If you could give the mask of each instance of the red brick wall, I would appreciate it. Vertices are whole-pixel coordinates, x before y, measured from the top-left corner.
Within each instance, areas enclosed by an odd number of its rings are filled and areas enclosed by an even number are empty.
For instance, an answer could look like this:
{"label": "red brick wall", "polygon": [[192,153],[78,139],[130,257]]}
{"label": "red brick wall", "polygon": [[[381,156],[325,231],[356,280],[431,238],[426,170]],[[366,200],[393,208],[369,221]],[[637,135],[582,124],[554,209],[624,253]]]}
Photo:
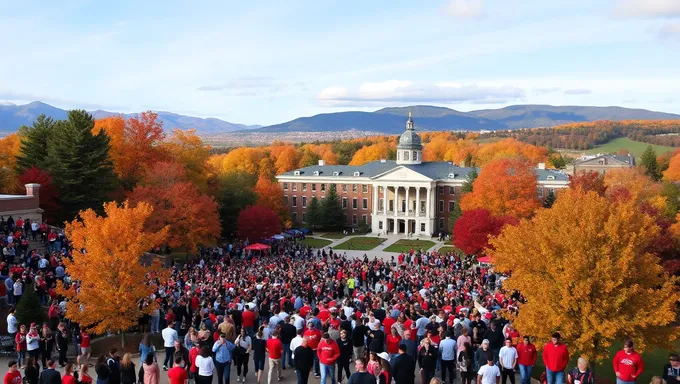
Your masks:
{"label": "red brick wall", "polygon": [[0,213],[30,209],[37,209],[39,206],[38,197],[34,197],[29,199],[9,199],[11,200],[0,199]]}
{"label": "red brick wall", "polygon": [[[451,213],[449,209],[449,202],[453,202],[455,205],[459,204],[459,199],[461,195],[461,191],[459,186],[450,186],[438,186],[436,193],[436,204],[435,208],[436,216],[433,231],[435,233],[440,231],[446,232],[450,232],[449,217]],[[442,218],[444,222],[444,228],[440,230],[440,218]],[[443,201],[443,213],[440,209],[440,201]],[[455,188],[454,194],[450,194],[450,188]],[[442,187],[444,188],[443,194],[439,192]]]}

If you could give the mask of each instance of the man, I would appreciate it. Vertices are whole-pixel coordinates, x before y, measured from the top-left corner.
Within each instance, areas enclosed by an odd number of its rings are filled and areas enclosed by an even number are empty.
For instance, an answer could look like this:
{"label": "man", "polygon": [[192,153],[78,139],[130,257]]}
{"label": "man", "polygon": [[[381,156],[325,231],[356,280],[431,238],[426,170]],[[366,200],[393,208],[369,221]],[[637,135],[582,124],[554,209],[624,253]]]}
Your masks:
{"label": "man", "polygon": [[336,362],[338,371],[337,374],[338,379],[337,380],[338,383],[342,383],[343,371],[344,370],[347,377],[349,380],[350,372],[350,362],[352,358],[353,354],[353,349],[351,340],[348,337],[348,332],[343,329],[340,333],[340,338],[336,342],[340,351],[340,355]]}
{"label": "man", "polygon": [[43,370],[40,376],[39,384],[61,384],[61,374],[56,369],[56,362],[53,360],[49,360],[47,363],[47,369]]}
{"label": "man", "polygon": [[87,330],[82,329],[80,333],[80,342],[79,346],[80,354],[77,358],[78,365],[85,364],[89,365],[89,359],[91,355],[91,345],[90,336]]}
{"label": "man", "polygon": [[[180,364],[184,367],[188,367],[189,357],[189,350],[185,347],[181,341],[177,340],[174,343],[174,350],[173,352],[175,357],[179,355],[182,359],[182,364]],[[174,358],[173,356],[173,360],[174,362]]]}
{"label": "man", "polygon": [[518,361],[520,372],[521,380],[521,384],[531,384],[531,373],[537,359],[537,352],[536,348],[530,341],[529,336],[524,336],[523,343],[517,346]]}
{"label": "man", "polygon": [[246,329],[247,335],[253,338],[255,335],[254,330],[254,326],[256,318],[257,317],[255,313],[252,308],[248,305],[242,315],[242,326]]}
{"label": "man", "polygon": [[308,341],[309,346],[314,352],[314,374],[315,378],[320,378],[319,369],[319,363],[317,351],[318,345],[321,339],[322,334],[315,326],[314,322],[308,321],[307,325],[307,329],[303,335]]}
{"label": "man", "polygon": [[330,338],[329,333],[324,333],[318,346],[317,353],[320,365],[321,375],[321,384],[326,384],[327,377],[330,376],[332,384],[336,384],[335,373],[335,364],[340,354],[339,348],[336,342]]}
{"label": "man", "polygon": [[495,358],[492,352],[487,352],[487,364],[480,367],[477,377],[477,384],[499,384],[501,375],[501,373],[499,369],[494,363]]}
{"label": "man", "polygon": [[501,366],[502,384],[506,384],[508,376],[510,379],[511,384],[515,384],[515,380],[514,371],[518,361],[518,356],[516,348],[512,344],[512,338],[508,337],[505,341],[505,345],[500,349],[499,354],[499,361]]}
{"label": "man", "polygon": [[298,384],[307,384],[308,380],[309,374],[313,366],[314,356],[314,351],[309,347],[307,338],[302,338],[302,342],[294,351],[294,361],[298,382]]}
{"label": "man", "polygon": [[7,317],[7,329],[10,337],[14,340],[15,336],[18,331],[18,321],[15,315],[16,314],[16,310],[15,308],[11,308],[9,313]]}
{"label": "man", "polygon": [[290,349],[292,353],[291,357],[291,361],[295,367],[295,350],[301,345],[302,345],[304,339],[303,336],[303,330],[301,329],[297,329],[296,332],[296,337],[292,339],[289,348]]}
{"label": "man", "polygon": [[296,327],[292,324],[289,316],[286,316],[280,330],[281,337],[280,339],[283,345],[284,349],[282,359],[282,369],[286,370],[286,361],[289,367],[293,365],[292,358],[291,341],[296,337],[297,333]]}
{"label": "man", "polygon": [[441,362],[441,372],[442,384],[447,384],[447,372],[449,375],[449,384],[453,384],[456,377],[455,373],[457,344],[454,338],[454,333],[450,330],[448,330],[446,339],[442,340],[439,345],[439,351]]}
{"label": "man", "polygon": [[272,373],[275,368],[277,372],[278,381],[283,380],[281,369],[281,359],[283,352],[283,346],[279,338],[279,331],[274,331],[271,336],[266,342],[266,351],[269,355],[269,359],[268,384],[271,384],[272,380]]}
{"label": "man", "polygon": [[19,369],[17,361],[11,360],[8,364],[8,371],[4,376],[3,384],[22,384],[22,378]]}
{"label": "man", "polygon": [[551,342],[547,343],[544,348],[542,356],[544,364],[546,368],[547,384],[565,384],[565,375],[564,371],[569,360],[569,354],[566,345],[560,342],[561,335],[556,331],[552,336]]}
{"label": "man", "polygon": [[231,360],[232,362],[231,354],[235,347],[233,343],[227,339],[225,334],[221,334],[219,339],[214,344],[212,348],[213,353],[215,353],[215,365],[217,373],[218,384],[229,384],[230,380]]}
{"label": "man", "polygon": [[670,363],[665,365],[663,371],[663,378],[667,384],[675,384],[680,383],[680,357],[675,353],[670,355],[669,359]]}
{"label": "man", "polygon": [[414,384],[415,363],[413,358],[407,354],[408,346],[402,342],[399,346],[398,356],[391,362],[392,370],[392,376],[395,380],[395,384]]}
{"label": "man", "polygon": [[194,342],[192,347],[189,352],[189,378],[191,379],[195,379],[198,373],[198,368],[195,364],[195,361],[197,357],[200,353],[200,349],[198,343],[199,342]]}
{"label": "man", "polygon": [[236,337],[234,325],[229,322],[229,316],[225,315],[222,322],[218,325],[218,329],[221,334],[225,334],[227,339],[233,343]]}
{"label": "man", "polygon": [[494,355],[494,358],[497,360],[500,349],[503,345],[504,341],[504,337],[501,331],[496,322],[497,321],[492,321],[489,328],[486,331],[483,336],[483,338],[489,340],[489,346]]}
{"label": "man", "polygon": [[349,379],[347,384],[376,384],[376,377],[366,371],[366,360],[362,357],[355,359],[355,364],[356,372],[351,375]]}
{"label": "man", "polygon": [[417,348],[418,346],[416,342],[412,337],[412,331],[409,329],[404,329],[404,336],[401,341],[401,344],[404,344],[406,347],[406,353],[415,361],[417,357]]}
{"label": "man", "polygon": [[644,371],[644,363],[639,353],[634,350],[633,342],[629,339],[624,342],[623,350],[619,351],[614,357],[613,362],[613,366],[617,379],[617,384],[634,384],[636,380]]}
{"label": "man", "polygon": [[181,357],[179,355],[175,355],[174,362],[174,366],[168,372],[168,379],[169,384],[188,384],[188,374],[186,369],[182,367],[183,362]]}
{"label": "man", "polygon": [[365,337],[369,329],[365,324],[367,320],[366,318],[357,320],[357,324],[352,331],[352,341],[354,356],[355,360],[361,357],[364,357]]}
{"label": "man", "polygon": [[106,363],[109,368],[111,372],[109,379],[108,384],[120,384],[121,378],[120,363],[120,359],[117,355],[117,348],[113,348],[109,351],[109,355],[106,360]]}
{"label": "man", "polygon": [[180,340],[177,331],[173,327],[172,322],[168,322],[167,326],[162,332],[162,336],[164,344],[165,352],[165,357],[163,365],[163,370],[166,371],[168,370],[168,364],[173,362],[174,348],[175,350],[174,344],[176,340]]}

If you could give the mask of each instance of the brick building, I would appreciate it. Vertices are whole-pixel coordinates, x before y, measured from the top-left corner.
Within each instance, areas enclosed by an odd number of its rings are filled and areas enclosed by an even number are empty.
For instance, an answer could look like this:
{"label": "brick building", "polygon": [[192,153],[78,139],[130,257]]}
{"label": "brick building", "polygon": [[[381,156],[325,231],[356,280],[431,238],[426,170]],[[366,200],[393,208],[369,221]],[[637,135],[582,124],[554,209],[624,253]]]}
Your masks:
{"label": "brick building", "polygon": [[39,207],[39,192],[40,184],[25,184],[26,194],[24,195],[12,195],[0,194],[0,216],[4,217],[5,221],[11,215],[15,221],[19,218],[35,220],[42,223],[42,214],[43,210]]}

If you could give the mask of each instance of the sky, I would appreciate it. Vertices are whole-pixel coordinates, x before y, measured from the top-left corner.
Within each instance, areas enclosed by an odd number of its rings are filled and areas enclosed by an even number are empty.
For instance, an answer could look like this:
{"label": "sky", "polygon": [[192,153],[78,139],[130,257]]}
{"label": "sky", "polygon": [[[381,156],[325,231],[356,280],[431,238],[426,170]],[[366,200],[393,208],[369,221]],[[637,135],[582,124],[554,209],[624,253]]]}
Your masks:
{"label": "sky", "polygon": [[63,0],[56,2],[21,0],[0,0],[0,102],[24,103],[37,100],[62,108],[103,109],[116,112],[167,111],[201,117],[214,117],[237,123],[270,125],[304,116],[350,110],[374,111],[386,106],[437,105],[465,111],[525,104],[620,106],[680,113],[680,0],[401,0],[173,1],[113,1]]}

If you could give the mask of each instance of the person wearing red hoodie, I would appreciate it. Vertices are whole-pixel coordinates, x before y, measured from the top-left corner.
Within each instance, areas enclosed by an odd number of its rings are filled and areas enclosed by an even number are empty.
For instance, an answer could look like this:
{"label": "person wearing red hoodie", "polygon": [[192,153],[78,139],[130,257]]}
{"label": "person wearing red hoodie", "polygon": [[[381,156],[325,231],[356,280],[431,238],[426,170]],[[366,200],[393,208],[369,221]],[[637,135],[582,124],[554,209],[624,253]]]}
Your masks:
{"label": "person wearing red hoodie", "polygon": [[634,350],[634,348],[632,340],[625,340],[623,349],[616,354],[613,359],[613,366],[617,379],[616,378],[617,384],[634,384],[636,380],[644,371],[644,364],[640,354]]}
{"label": "person wearing red hoodie", "polygon": [[518,355],[518,362],[520,373],[521,380],[521,384],[530,384],[531,380],[531,373],[537,359],[537,351],[535,346],[531,342],[529,336],[524,336],[523,342],[516,347]]}
{"label": "person wearing red hoodie", "polygon": [[283,380],[281,369],[281,358],[283,354],[283,345],[279,338],[279,331],[275,330],[272,334],[270,338],[266,342],[266,351],[269,355],[269,359],[268,384],[272,384],[272,373],[276,368],[278,380],[279,381]]}
{"label": "person wearing red hoodie", "polygon": [[303,337],[308,339],[308,346],[313,350],[314,362],[314,375],[316,379],[320,377],[319,371],[320,369],[319,365],[319,361],[317,351],[318,345],[321,339],[322,335],[321,331],[317,329],[312,321],[308,321],[307,326],[307,330],[303,333]]}
{"label": "person wearing red hoodie", "polygon": [[320,384],[326,384],[327,377],[331,377],[332,384],[336,384],[335,373],[335,364],[340,355],[340,351],[336,342],[330,338],[329,332],[322,335],[322,340],[318,343],[317,353],[320,365],[321,375],[321,379]]}
{"label": "person wearing red hoodie", "polygon": [[569,353],[566,345],[560,342],[561,335],[556,331],[552,336],[551,342],[547,343],[544,348],[542,358],[543,356],[543,361],[546,368],[547,384],[565,384],[565,372],[564,372],[569,360]]}

